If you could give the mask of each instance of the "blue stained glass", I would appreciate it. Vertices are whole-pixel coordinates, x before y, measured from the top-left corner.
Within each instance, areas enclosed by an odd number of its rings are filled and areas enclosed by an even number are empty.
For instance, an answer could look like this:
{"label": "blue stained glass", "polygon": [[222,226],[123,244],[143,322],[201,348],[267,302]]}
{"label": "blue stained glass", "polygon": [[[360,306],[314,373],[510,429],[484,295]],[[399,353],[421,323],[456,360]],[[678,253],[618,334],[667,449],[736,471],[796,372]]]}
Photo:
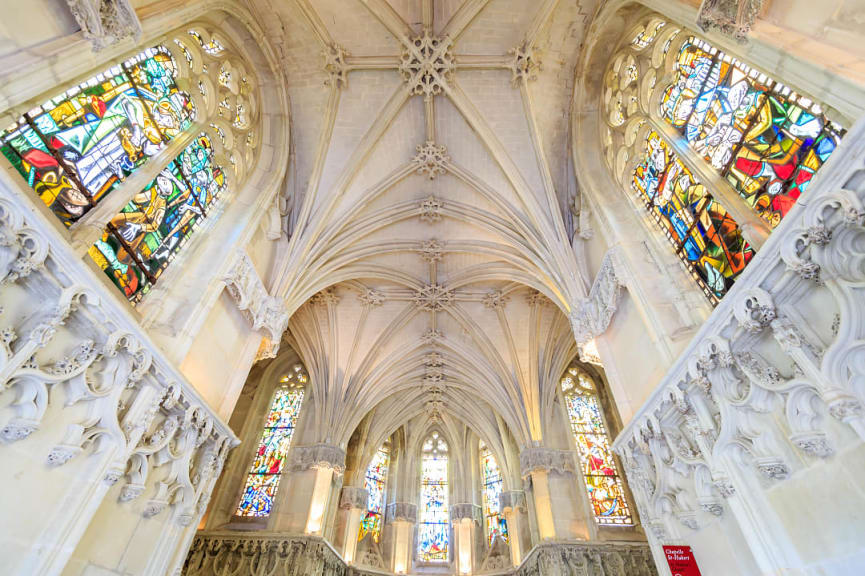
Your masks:
{"label": "blue stained glass", "polygon": [[436,431],[424,442],[422,458],[422,475],[420,501],[418,536],[418,556],[422,562],[447,562],[449,552],[448,467],[447,445]]}
{"label": "blue stained glass", "polygon": [[364,486],[369,495],[367,510],[362,519],[358,539],[362,539],[367,533],[371,533],[376,541],[380,539],[384,506],[384,494],[390,457],[389,447],[385,445],[378,450],[369,466],[365,477]]}
{"label": "blue stained glass", "polygon": [[508,539],[507,523],[499,512],[501,494],[503,489],[503,483],[500,469],[491,450],[481,441],[479,453],[481,465],[483,510],[486,521],[488,541],[490,546],[497,535],[507,541]]}

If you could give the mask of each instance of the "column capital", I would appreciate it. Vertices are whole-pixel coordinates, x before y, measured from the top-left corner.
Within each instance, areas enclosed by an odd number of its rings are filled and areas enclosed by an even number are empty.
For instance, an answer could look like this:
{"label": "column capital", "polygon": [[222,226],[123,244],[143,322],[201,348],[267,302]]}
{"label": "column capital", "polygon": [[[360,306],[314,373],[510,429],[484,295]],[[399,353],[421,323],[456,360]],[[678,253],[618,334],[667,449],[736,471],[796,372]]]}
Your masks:
{"label": "column capital", "polygon": [[470,503],[461,503],[459,504],[455,504],[450,507],[450,515],[452,521],[458,521],[464,519],[469,519],[480,525],[482,518],[482,510],[480,506]]}
{"label": "column capital", "polygon": [[500,513],[505,514],[510,511],[517,511],[526,512],[526,495],[524,491],[515,491],[503,491],[500,496],[499,507]]}
{"label": "column capital", "polygon": [[570,450],[564,450],[550,449],[539,446],[524,448],[520,453],[520,462],[521,474],[523,478],[527,477],[534,472],[542,471],[545,472],[555,472],[561,474],[575,474],[574,459],[574,452]]}
{"label": "column capital", "polygon": [[340,447],[322,443],[304,446],[297,446],[291,450],[291,459],[290,470],[293,472],[303,471],[322,468],[331,469],[337,474],[343,474],[345,467],[345,452]]}
{"label": "column capital", "polygon": [[343,486],[342,489],[339,507],[346,510],[355,509],[365,510],[368,505],[368,498],[369,494],[367,490],[361,487],[353,486]]}
{"label": "column capital", "polygon": [[386,521],[389,523],[396,521],[405,521],[413,523],[417,523],[417,505],[413,503],[403,502],[396,502],[387,505],[386,514]]}

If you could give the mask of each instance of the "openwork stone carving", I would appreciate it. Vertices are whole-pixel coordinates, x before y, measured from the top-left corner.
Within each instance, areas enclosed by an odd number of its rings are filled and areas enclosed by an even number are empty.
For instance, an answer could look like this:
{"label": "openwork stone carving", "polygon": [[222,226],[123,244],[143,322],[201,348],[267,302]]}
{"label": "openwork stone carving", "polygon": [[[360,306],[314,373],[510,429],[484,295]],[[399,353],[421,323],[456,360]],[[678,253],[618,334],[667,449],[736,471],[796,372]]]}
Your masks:
{"label": "openwork stone carving", "polygon": [[244,575],[255,574],[265,565],[274,574],[286,574],[330,576],[346,576],[365,573],[354,568],[350,569],[332,548],[322,538],[314,536],[293,536],[281,535],[275,537],[258,534],[239,534],[235,532],[198,533],[194,539],[182,571],[183,576],[213,576],[216,567],[231,566],[233,574]]}
{"label": "openwork stone carving", "polygon": [[703,0],[697,18],[697,25],[704,31],[716,30],[734,38],[740,42],[745,42],[753,24],[763,5],[763,0]]}
{"label": "openwork stone carving", "polygon": [[136,42],[140,39],[142,30],[139,21],[129,0],[66,0],[72,14],[81,28],[84,37],[90,41],[94,51],[99,51],[126,38],[134,38]]}
{"label": "openwork stone carving", "polygon": [[237,304],[238,308],[252,325],[253,329],[266,331],[269,341],[269,345],[261,357],[270,358],[275,357],[283,334],[286,330],[289,318],[282,301],[270,295],[259,276],[250,258],[245,252],[241,252],[238,256],[234,265],[224,279],[229,294]]}
{"label": "openwork stone carving", "polygon": [[496,290],[488,293],[483,296],[482,301],[485,307],[492,309],[496,309],[503,308],[510,298],[500,291]]}
{"label": "openwork stone carving", "polygon": [[416,172],[421,175],[426,175],[428,179],[434,180],[437,176],[446,173],[446,165],[450,160],[445,146],[441,145],[436,145],[432,140],[416,147],[417,154],[413,157],[412,162],[417,167]]}
{"label": "openwork stone carving", "polygon": [[533,47],[523,44],[508,51],[512,56],[510,67],[512,74],[512,82],[514,86],[518,86],[522,82],[526,82],[537,79],[537,72],[541,70],[541,64],[536,55]]}
{"label": "openwork stone carving", "polygon": [[359,294],[358,298],[362,304],[372,307],[377,307],[383,305],[385,299],[383,294],[373,289],[369,289]]}
{"label": "openwork stone carving", "polygon": [[48,253],[48,242],[34,230],[26,225],[23,217],[10,203],[0,200],[0,284],[12,282],[29,275],[35,270],[42,268]]}
{"label": "openwork stone carving", "polygon": [[441,210],[443,203],[434,196],[430,196],[420,203],[420,217],[423,222],[432,223],[438,222],[441,218]]}
{"label": "openwork stone carving", "polygon": [[336,474],[341,475],[345,469],[345,453],[340,447],[322,443],[306,446],[298,446],[291,449],[291,463],[290,467],[291,471],[304,471],[312,469],[332,469]]}
{"label": "openwork stone carving", "polygon": [[421,255],[424,260],[430,263],[441,261],[443,254],[444,244],[436,239],[429,239],[431,240],[421,242],[420,249]]}
{"label": "openwork stone carving", "polygon": [[433,283],[423,287],[415,293],[413,300],[420,309],[428,311],[440,311],[451,303],[453,296],[452,292],[441,285]]}
{"label": "openwork stone carving", "polygon": [[656,576],[657,572],[649,547],[644,544],[629,544],[619,542],[615,543],[542,543],[534,548],[515,572],[515,576],[563,576],[573,574],[590,575],[599,574],[621,576],[639,575]]}
{"label": "openwork stone carving", "polygon": [[423,34],[412,39],[404,48],[401,58],[399,69],[409,87],[410,93],[414,95],[422,95],[426,99],[442,93],[449,78],[455,67],[454,60],[451,50],[451,39],[446,36],[441,38],[433,36],[426,29]]}
{"label": "openwork stone carving", "polygon": [[329,75],[328,84],[333,84],[338,88],[347,86],[348,72],[348,67],[344,59],[349,55],[341,46],[335,43],[331,43],[323,52],[325,59],[325,70]]}

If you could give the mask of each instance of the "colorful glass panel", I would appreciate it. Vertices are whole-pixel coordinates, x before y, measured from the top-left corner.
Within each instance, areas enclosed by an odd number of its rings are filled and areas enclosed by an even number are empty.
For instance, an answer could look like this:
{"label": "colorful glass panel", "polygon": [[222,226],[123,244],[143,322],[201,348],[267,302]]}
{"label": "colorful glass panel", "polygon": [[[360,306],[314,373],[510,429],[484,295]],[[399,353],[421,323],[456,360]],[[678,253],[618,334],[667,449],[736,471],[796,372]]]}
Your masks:
{"label": "colorful glass panel", "polygon": [[150,289],[191,236],[201,219],[206,216],[206,207],[226,188],[222,169],[212,162],[212,147],[207,136],[202,134],[191,143],[171,162],[111,220],[103,238],[89,250],[90,256],[123,292],[131,303],[136,304]]}
{"label": "colorful glass panel", "polygon": [[[265,427],[249,473],[240,502],[234,515],[245,517],[265,517],[270,514],[274,498],[301,407],[304,393],[303,388],[296,382],[278,389],[275,394],[268,414]],[[301,382],[306,380],[298,377],[297,382]],[[294,372],[300,373],[299,365]]]}
{"label": "colorful glass panel", "polygon": [[692,174],[668,145],[656,132],[652,131],[647,138],[645,159],[635,168],[632,187],[638,191],[655,220],[665,232],[675,251],[712,301],[717,302],[723,297],[753,257],[755,251],[744,239],[737,223]]}
{"label": "colorful glass panel", "polygon": [[671,124],[683,133],[690,146],[732,185],[752,209],[772,226],[777,226],[805,190],[816,172],[836,148],[845,131],[825,117],[820,106],[700,39],[692,37],[682,46],[674,71],[676,76],[662,98],[661,113]]}
{"label": "colorful glass panel", "polygon": [[479,456],[481,467],[482,493],[483,510],[486,522],[488,541],[490,546],[497,535],[507,541],[508,537],[507,524],[499,509],[503,483],[501,472],[497,462],[492,452],[482,441],[480,445]]}
{"label": "colorful glass panel", "polygon": [[663,29],[666,24],[666,21],[660,21],[653,25],[648,25],[640,32],[636,35],[632,41],[632,46],[637,50],[642,50],[650,45],[656,38],[659,32]]}
{"label": "colorful glass panel", "polygon": [[164,146],[164,142],[188,128],[195,113],[188,95],[179,90],[175,82],[176,66],[165,47],[158,46],[144,51],[122,65],[113,66],[28,112],[17,123],[0,134],[0,149],[47,206],[68,226],[93,207],[119,183],[140,167]]}
{"label": "colorful glass panel", "polygon": [[418,536],[418,555],[421,562],[448,562],[449,546],[448,478],[448,468],[447,445],[436,431],[424,442],[421,464],[422,468]]}
{"label": "colorful glass panel", "polygon": [[584,371],[571,366],[562,381],[562,389],[571,426],[580,460],[583,477],[596,521],[602,525],[631,525],[632,521],[625,495],[623,483],[618,473],[609,443],[609,438],[603,418],[593,382]]}
{"label": "colorful glass panel", "polygon": [[358,539],[361,539],[370,532],[377,543],[380,539],[385,503],[385,489],[390,458],[389,446],[384,445],[377,452],[367,470],[364,482],[364,487],[369,493],[367,509],[362,519]]}

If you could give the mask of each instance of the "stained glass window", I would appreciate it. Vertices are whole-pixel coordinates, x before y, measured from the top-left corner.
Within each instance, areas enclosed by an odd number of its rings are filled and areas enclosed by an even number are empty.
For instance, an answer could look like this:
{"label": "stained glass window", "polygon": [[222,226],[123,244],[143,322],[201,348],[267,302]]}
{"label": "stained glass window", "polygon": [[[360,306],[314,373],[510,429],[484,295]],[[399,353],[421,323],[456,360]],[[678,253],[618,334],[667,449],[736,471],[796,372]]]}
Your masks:
{"label": "stained glass window", "polygon": [[42,199],[67,226],[71,225],[163,147],[166,142],[190,126],[195,114],[189,95],[179,90],[175,82],[177,66],[166,48],[160,45],[146,50],[121,64],[113,66],[29,111],[12,126],[0,133],[0,150]]}
{"label": "stained glass window", "polygon": [[636,50],[641,50],[647,47],[654,41],[658,34],[664,27],[667,23],[665,21],[661,21],[654,24],[650,23],[633,38],[632,45]]}
{"label": "stained glass window", "polygon": [[675,251],[710,299],[716,303],[723,297],[753,257],[755,252],[742,235],[738,224],[693,175],[657,132],[651,130],[646,141],[646,153],[643,161],[635,168],[632,186],[640,195],[648,209],[673,246]]}
{"label": "stained glass window", "polygon": [[500,500],[503,487],[502,475],[497,462],[491,450],[481,441],[479,452],[479,457],[481,466],[482,498],[484,514],[486,522],[488,541],[490,546],[497,535],[507,541],[508,537],[507,524],[499,509]]}
{"label": "stained glass window", "polygon": [[845,131],[827,119],[819,105],[693,35],[683,44],[674,67],[674,79],[663,95],[660,112],[669,123],[683,133],[690,146],[732,185],[752,209],[774,227],[778,225],[807,187],[816,172],[834,151]]}
{"label": "stained glass window", "polygon": [[209,55],[216,56],[220,54],[224,49],[220,42],[215,38],[211,38],[211,40],[206,43],[200,34],[197,31],[191,30],[188,33],[194,38],[195,38],[204,51]]}
{"label": "stained glass window", "polygon": [[242,496],[235,512],[235,516],[248,517],[265,517],[270,514],[284,464],[302,404],[307,376],[303,366],[298,364],[286,375],[281,378],[281,385],[274,394],[261,439],[247,478]]}
{"label": "stained glass window", "polygon": [[448,473],[448,446],[436,431],[423,443],[421,464],[422,468],[418,537],[418,556],[422,562],[447,562],[449,550]]}
{"label": "stained glass window", "polygon": [[571,366],[562,379],[561,384],[569,418],[579,454],[583,477],[592,507],[596,522],[602,525],[632,525],[632,519],[624,493],[623,483],[618,473],[609,443],[609,436],[605,425],[593,380],[577,366]]}
{"label": "stained glass window", "polygon": [[369,495],[367,509],[362,519],[358,539],[362,539],[367,533],[371,533],[376,542],[380,540],[385,503],[385,489],[390,460],[390,446],[386,443],[378,450],[370,464],[365,475],[364,486]]}
{"label": "stained glass window", "polygon": [[212,202],[225,188],[225,179],[222,169],[212,161],[213,146],[206,134],[200,134],[110,221],[101,239],[90,248],[89,253],[91,257],[133,304],[137,303],[150,289],[191,236]]}

